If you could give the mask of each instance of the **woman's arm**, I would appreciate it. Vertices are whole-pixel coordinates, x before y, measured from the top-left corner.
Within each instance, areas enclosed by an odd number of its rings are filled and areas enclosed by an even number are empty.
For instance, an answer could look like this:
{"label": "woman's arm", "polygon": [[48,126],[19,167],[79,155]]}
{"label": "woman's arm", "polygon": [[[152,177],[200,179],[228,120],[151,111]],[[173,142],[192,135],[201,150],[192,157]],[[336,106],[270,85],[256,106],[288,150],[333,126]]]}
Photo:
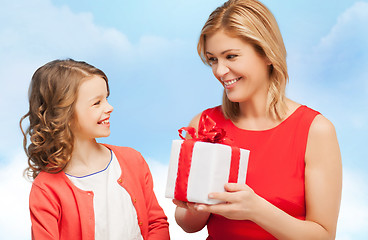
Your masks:
{"label": "woman's arm", "polygon": [[254,193],[252,189],[243,184],[227,184],[225,187],[227,192],[210,194],[210,197],[222,200],[227,202],[226,204],[210,205],[199,204],[195,206],[196,210],[220,214],[230,219],[245,220],[250,220],[256,223],[278,239],[335,239],[336,229],[341,197],[342,181],[342,168],[340,152],[335,130],[331,122],[319,114],[314,120],[310,128],[307,145],[305,160],[305,187],[306,209],[306,220],[300,220],[293,217],[281,210]]}
{"label": "woman's arm", "polygon": [[[175,218],[178,225],[185,231],[190,233],[200,231],[207,223],[207,221],[210,215],[210,213],[206,212],[199,212],[194,208],[194,204],[192,203],[188,203],[176,200],[173,200],[173,203],[177,205],[175,213]],[[193,118],[189,125],[189,127],[193,127],[198,130],[198,126],[201,115],[202,114],[199,114]],[[190,136],[186,136],[186,138],[190,138]]]}

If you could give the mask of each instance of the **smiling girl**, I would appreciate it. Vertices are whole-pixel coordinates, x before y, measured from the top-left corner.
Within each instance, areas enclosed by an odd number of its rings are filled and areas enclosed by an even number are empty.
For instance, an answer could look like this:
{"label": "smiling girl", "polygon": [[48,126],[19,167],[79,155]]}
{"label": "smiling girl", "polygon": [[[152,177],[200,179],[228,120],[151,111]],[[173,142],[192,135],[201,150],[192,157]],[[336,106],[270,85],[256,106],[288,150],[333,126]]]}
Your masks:
{"label": "smiling girl", "polygon": [[[207,225],[209,235],[207,240],[218,239],[246,240],[289,239],[334,239],[335,235],[341,197],[342,171],[340,151],[334,127],[331,122],[315,110],[286,98],[285,89],[288,78],[286,62],[286,52],[279,28],[272,14],[263,4],[256,0],[230,0],[212,12],[202,30],[198,45],[198,52],[204,62],[211,67],[214,75],[224,88],[223,102],[221,106],[208,109],[203,112],[216,121],[216,127],[223,128],[236,146],[250,150],[250,156],[246,183],[226,184],[224,193],[210,193],[209,198],[221,200],[221,204],[209,205],[188,203],[175,200],[176,207],[176,222],[187,232],[195,232]],[[190,126],[197,128],[202,113],[191,121]]]}
{"label": "smiling girl", "polygon": [[[32,239],[81,239],[85,240],[94,239],[106,240],[113,239],[155,239],[160,240],[169,238],[167,218],[158,203],[154,194],[151,174],[147,165],[141,154],[131,148],[100,144],[94,139],[110,135],[110,118],[113,108],[108,102],[109,90],[108,79],[102,71],[86,63],[69,59],[52,61],[39,68],[33,75],[29,91],[29,112],[21,118],[21,122],[28,117],[30,124],[25,133],[21,127],[24,138],[24,146],[28,159],[29,166],[25,171],[34,179],[29,197],[32,228]],[[27,136],[31,141],[27,147]]]}

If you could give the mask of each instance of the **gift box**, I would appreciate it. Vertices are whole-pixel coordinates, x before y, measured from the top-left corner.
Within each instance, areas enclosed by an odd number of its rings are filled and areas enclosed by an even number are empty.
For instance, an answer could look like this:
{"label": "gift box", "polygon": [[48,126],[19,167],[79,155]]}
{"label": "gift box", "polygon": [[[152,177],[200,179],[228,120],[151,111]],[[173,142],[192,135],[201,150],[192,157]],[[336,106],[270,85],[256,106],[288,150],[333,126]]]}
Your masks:
{"label": "gift box", "polygon": [[[208,119],[206,118],[200,126],[198,137],[193,134],[194,129],[186,128],[181,129],[188,130],[193,139],[183,140],[174,140],[172,144],[165,196],[168,198],[191,202],[210,204],[221,203],[217,200],[208,198],[208,194],[212,192],[225,192],[224,185],[229,182],[241,183],[245,183],[250,151],[216,142],[229,142],[224,140],[224,132],[214,127],[214,123],[210,121],[212,125],[211,130],[208,132]],[[211,134],[216,137],[210,137],[210,142],[207,138]],[[214,134],[214,131],[219,132],[221,136]],[[180,136],[183,138],[180,131],[179,129]],[[203,125],[207,126],[207,128],[202,126]]]}

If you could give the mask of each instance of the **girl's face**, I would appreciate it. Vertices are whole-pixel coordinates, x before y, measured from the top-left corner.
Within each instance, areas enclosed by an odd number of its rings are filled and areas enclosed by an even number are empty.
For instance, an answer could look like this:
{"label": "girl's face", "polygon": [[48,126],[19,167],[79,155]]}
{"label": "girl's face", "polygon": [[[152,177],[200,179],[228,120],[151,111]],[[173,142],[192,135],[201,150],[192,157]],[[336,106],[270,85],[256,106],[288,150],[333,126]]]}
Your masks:
{"label": "girl's face", "polygon": [[267,98],[269,83],[269,63],[266,58],[257,53],[252,45],[239,38],[231,37],[221,30],[211,35],[207,36],[205,48],[206,50],[206,56],[215,76],[225,88],[227,96],[231,102],[244,102],[250,100],[265,99]]}
{"label": "girl's face", "polygon": [[108,94],[106,83],[104,79],[98,76],[94,76],[87,79],[82,82],[78,91],[78,96],[75,105],[75,120],[74,122],[75,126],[72,126],[74,137],[81,139],[92,139],[100,137],[106,137],[110,135],[110,125],[109,121],[110,115],[114,108],[109,104],[107,100]]}

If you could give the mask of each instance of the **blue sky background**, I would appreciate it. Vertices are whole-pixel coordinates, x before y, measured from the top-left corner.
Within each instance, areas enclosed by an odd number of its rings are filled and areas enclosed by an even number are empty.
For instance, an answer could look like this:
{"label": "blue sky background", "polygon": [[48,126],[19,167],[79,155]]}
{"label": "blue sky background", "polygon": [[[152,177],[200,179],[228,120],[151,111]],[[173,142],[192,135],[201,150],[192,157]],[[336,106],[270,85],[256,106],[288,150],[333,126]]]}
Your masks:
{"label": "blue sky background", "polygon": [[[192,117],[203,110],[221,103],[222,89],[208,67],[202,64],[196,52],[196,43],[201,29],[209,14],[224,1],[216,0],[185,0],[132,1],[118,0],[103,1],[81,0],[24,0],[10,1],[0,0],[0,106],[1,111],[0,167],[0,237],[6,239],[30,239],[30,226],[28,210],[28,196],[30,185],[21,175],[26,165],[26,159],[22,149],[22,140],[18,125],[19,119],[27,110],[27,92],[31,76],[38,67],[53,59],[70,57],[79,60],[84,60],[103,70],[109,76],[111,91],[110,102],[115,108],[111,120],[112,136],[99,141],[120,145],[130,146],[140,151],[146,158],[151,168],[156,184],[155,191],[170,220],[172,239],[204,239],[205,232],[190,235],[182,232],[173,221],[173,206],[163,195],[170,150],[171,140],[178,138],[177,129],[188,124]],[[336,128],[343,158],[344,172],[344,187],[337,239],[368,239],[368,164],[366,151],[368,126],[368,1],[342,0],[302,0],[298,1],[284,0],[265,0],[264,2],[274,14],[279,24],[288,52],[290,83],[287,88],[287,95],[294,100],[318,110],[333,122]]]}

